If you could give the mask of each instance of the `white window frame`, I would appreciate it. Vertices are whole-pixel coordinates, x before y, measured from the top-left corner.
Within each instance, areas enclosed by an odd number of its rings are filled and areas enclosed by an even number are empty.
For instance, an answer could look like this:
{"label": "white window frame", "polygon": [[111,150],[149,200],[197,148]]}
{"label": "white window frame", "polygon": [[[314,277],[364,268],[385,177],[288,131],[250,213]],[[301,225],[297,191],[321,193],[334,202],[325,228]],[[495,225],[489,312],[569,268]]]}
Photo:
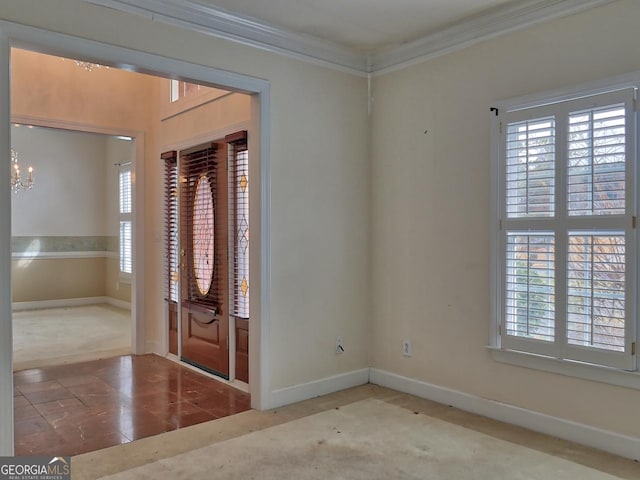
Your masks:
{"label": "white window frame", "polygon": [[[118,191],[119,235],[119,251],[118,260],[120,281],[127,283],[131,282],[133,270],[133,214],[134,208],[133,204],[134,200],[133,195],[133,173],[132,164],[120,166],[118,173]],[[131,257],[129,263],[131,267],[130,270],[123,270],[123,240],[122,226],[128,222],[130,234],[128,251]],[[123,212],[122,199],[122,174],[129,174],[130,178],[129,186],[131,191],[129,192],[130,200],[130,208],[128,212]]]}
{"label": "white window frame", "polygon": [[160,108],[161,120],[165,120],[184,112],[195,108],[223,97],[232,94],[233,92],[212,87],[202,86],[198,92],[178,99],[173,101],[171,100],[176,85],[180,80],[161,79],[162,84],[160,90]]}
{"label": "white window frame", "polygon": [[[491,182],[491,319],[489,347],[496,361],[640,389],[639,359],[636,353],[639,337],[640,324],[637,307],[638,297],[637,290],[638,260],[636,254],[638,250],[638,237],[634,223],[638,210],[637,192],[632,188],[627,193],[626,211],[624,228],[626,239],[626,260],[628,272],[626,288],[627,319],[629,326],[625,340],[625,354],[620,356],[619,361],[610,362],[610,355],[605,355],[606,359],[600,358],[600,351],[587,348],[586,355],[572,355],[571,350],[581,350],[574,347],[568,349],[563,330],[556,332],[556,339],[551,347],[547,344],[538,349],[534,346],[539,342],[512,342],[513,338],[505,339],[503,322],[504,316],[505,246],[505,218],[504,209],[505,187],[505,145],[506,125],[518,117],[525,118],[528,114],[533,118],[538,118],[549,112],[572,112],[599,101],[603,104],[612,103],[625,103],[630,109],[630,114],[627,118],[627,162],[631,162],[631,168],[627,170],[626,185],[637,185],[638,137],[637,89],[640,85],[640,72],[569,88],[502,101],[497,103],[491,111],[491,155],[492,169]],[[566,202],[566,192],[562,173],[556,180],[555,194],[562,202]],[[556,139],[557,150],[566,148],[565,138]],[[566,254],[556,258],[556,262],[565,260]],[[555,247],[559,250],[567,244],[563,242]],[[566,231],[570,228],[565,224],[561,227]],[[555,295],[565,284],[563,280]],[[561,304],[564,298],[560,298],[556,304]],[[567,222],[565,218],[557,221]]]}

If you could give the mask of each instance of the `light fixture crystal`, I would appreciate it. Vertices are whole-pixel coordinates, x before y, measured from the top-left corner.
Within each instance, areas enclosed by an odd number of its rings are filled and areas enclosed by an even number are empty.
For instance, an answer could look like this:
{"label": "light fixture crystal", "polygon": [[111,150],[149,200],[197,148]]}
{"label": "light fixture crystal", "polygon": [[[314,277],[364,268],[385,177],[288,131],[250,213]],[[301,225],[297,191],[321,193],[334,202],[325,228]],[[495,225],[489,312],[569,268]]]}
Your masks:
{"label": "light fixture crystal", "polygon": [[100,68],[103,66],[102,65],[94,63],[76,60],[75,61],[76,65],[79,67],[83,68],[85,71],[90,72],[94,69]]}
{"label": "light fixture crystal", "polygon": [[32,189],[34,185],[33,174],[34,169],[31,165],[27,169],[28,175],[26,181],[22,180],[20,168],[18,161],[18,153],[14,150],[10,148],[11,164],[11,191],[16,194],[23,190],[27,190]]}

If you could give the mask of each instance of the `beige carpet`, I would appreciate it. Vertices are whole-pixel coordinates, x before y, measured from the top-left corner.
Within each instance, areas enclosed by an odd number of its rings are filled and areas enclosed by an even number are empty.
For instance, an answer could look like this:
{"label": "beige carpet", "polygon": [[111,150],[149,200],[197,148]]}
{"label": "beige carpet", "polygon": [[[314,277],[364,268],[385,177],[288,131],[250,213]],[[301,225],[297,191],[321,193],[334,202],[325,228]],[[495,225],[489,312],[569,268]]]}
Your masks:
{"label": "beige carpet", "polygon": [[90,360],[131,353],[131,315],[129,311],[107,305],[91,305],[85,306],[13,312],[14,354],[14,371]]}
{"label": "beige carpet", "polygon": [[370,479],[496,480],[500,479],[563,480],[601,480],[618,478],[584,466],[422,414],[415,414],[408,410],[376,399],[366,399],[345,406],[221,442],[102,478],[106,480],[141,479],[297,479]]}

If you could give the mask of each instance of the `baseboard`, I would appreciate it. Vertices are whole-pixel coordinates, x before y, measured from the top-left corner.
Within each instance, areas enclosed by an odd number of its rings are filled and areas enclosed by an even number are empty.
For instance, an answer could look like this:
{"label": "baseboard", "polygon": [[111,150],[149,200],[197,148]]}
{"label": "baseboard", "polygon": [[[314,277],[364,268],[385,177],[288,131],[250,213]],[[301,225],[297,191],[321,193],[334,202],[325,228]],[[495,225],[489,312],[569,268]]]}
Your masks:
{"label": "baseboard", "polygon": [[292,386],[272,391],[270,405],[273,408],[282,406],[353,387],[365,384],[369,382],[369,368],[366,368],[328,377],[307,383]]}
{"label": "baseboard", "polygon": [[156,341],[146,341],[145,344],[145,354],[155,354],[159,356],[164,357],[166,353],[167,352],[163,353],[161,348],[160,346],[160,342]]}
{"label": "baseboard", "polygon": [[628,436],[578,423],[472,395],[451,389],[420,381],[385,371],[372,368],[370,372],[370,383],[375,384],[455,407],[466,411],[560,438],[635,460],[640,460],[640,438]]}
{"label": "baseboard", "polygon": [[112,306],[123,309],[127,310],[131,310],[131,303],[111,297],[103,297],[104,299],[104,303],[106,303]]}
{"label": "baseboard", "polygon": [[14,311],[35,310],[53,308],[59,308],[103,304],[107,304],[125,309],[130,309],[132,304],[111,297],[103,296],[98,296],[96,297],[86,297],[63,299],[59,299],[39,301],[15,302],[12,303],[12,310]]}
{"label": "baseboard", "polygon": [[82,297],[80,298],[59,299],[39,301],[15,302],[12,303],[12,307],[13,311],[34,310],[52,308],[59,308],[80,306],[93,305],[102,303],[106,303],[106,297]]}

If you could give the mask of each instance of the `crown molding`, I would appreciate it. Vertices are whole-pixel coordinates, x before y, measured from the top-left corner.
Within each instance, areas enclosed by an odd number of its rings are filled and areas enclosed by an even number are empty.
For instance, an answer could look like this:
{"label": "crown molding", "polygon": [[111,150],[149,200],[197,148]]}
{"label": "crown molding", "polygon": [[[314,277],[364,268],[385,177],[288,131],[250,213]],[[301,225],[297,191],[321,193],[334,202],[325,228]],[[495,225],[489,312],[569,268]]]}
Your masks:
{"label": "crown molding", "polygon": [[267,24],[248,17],[237,14],[192,0],[83,0],[89,3],[143,16],[149,19],[184,28],[286,56],[302,60],[358,75],[367,74],[367,58],[361,53],[321,39],[296,33]]}
{"label": "crown molding", "polygon": [[387,49],[367,54],[314,37],[296,33],[193,0],[83,0],[89,3],[143,16],[151,20],[185,28],[289,57],[294,58],[357,75],[375,74],[379,75],[400,69],[465,48],[471,45],[536,24],[566,16],[611,3],[618,0],[523,0],[497,8],[411,42]]}
{"label": "crown molding", "polygon": [[388,50],[374,53],[370,59],[370,72],[379,75],[411,66],[445,54],[460,50],[472,45],[507,33],[526,28],[530,26],[584,11],[611,3],[618,0],[525,0],[495,9],[419,39]]}

